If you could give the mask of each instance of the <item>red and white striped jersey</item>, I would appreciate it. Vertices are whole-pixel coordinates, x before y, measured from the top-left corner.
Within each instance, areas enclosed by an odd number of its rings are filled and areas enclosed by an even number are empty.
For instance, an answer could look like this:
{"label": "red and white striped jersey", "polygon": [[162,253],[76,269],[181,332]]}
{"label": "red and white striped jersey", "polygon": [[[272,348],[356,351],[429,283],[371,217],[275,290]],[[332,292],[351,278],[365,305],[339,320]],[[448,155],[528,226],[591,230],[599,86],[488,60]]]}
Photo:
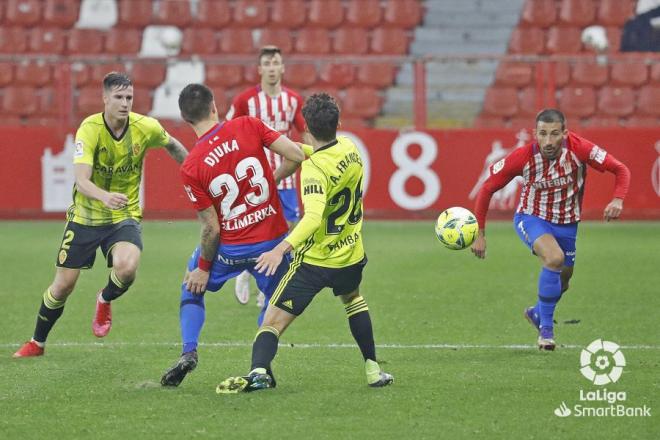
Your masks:
{"label": "red and white striped jersey", "polygon": [[[304,120],[301,112],[303,101],[299,94],[288,88],[282,86],[280,95],[273,97],[268,95],[257,85],[236,96],[226,116],[226,121],[237,117],[246,115],[258,118],[269,126],[290,138],[293,126],[302,134],[304,128]],[[266,155],[273,171],[281,164],[282,158],[277,153],[265,148]],[[295,180],[293,175],[282,179],[277,189],[295,189]]]}
{"label": "red and white striped jersey", "polygon": [[629,173],[626,180],[623,169],[627,168],[601,148],[587,140],[570,132],[557,159],[550,160],[543,157],[537,143],[533,142],[516,149],[505,158],[492,165],[490,169],[490,175],[482,187],[476,201],[475,212],[480,228],[484,229],[486,213],[492,194],[503,187],[517,176],[522,176],[524,180],[517,212],[533,215],[555,224],[566,224],[579,221],[586,174],[586,164],[601,172],[610,171],[617,175],[614,197],[624,198],[628,190]]}

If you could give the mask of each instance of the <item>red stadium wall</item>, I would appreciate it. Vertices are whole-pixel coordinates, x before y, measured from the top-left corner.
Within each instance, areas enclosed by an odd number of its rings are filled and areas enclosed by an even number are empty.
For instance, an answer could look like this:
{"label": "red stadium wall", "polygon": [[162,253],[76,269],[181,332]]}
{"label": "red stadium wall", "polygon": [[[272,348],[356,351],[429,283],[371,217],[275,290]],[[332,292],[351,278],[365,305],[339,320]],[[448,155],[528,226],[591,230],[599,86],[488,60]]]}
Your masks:
{"label": "red stadium wall", "polygon": [[[507,130],[462,130],[397,132],[388,130],[357,129],[350,132],[363,148],[368,177],[365,199],[366,215],[370,218],[421,218],[433,216],[446,207],[458,205],[472,207],[479,180],[488,162],[492,163],[528,137],[530,133]],[[42,187],[42,158],[47,147],[55,155],[63,151],[65,138],[51,129],[38,127],[27,130],[23,128],[1,128],[0,134],[3,161],[0,167],[0,219],[64,218],[62,212],[46,212]],[[603,129],[581,130],[580,134],[597,143],[628,165],[632,173],[632,181],[624,212],[624,219],[660,219],[660,129]],[[180,183],[176,165],[162,149],[149,152],[145,168],[144,206],[146,218],[195,218]],[[589,170],[584,205],[585,218],[598,219],[612,194],[614,176]],[[517,202],[515,183],[506,194],[493,202],[493,218],[508,215]],[[193,140],[192,132],[186,128],[176,128],[169,131],[189,146]],[[61,160],[69,161],[68,155]]]}

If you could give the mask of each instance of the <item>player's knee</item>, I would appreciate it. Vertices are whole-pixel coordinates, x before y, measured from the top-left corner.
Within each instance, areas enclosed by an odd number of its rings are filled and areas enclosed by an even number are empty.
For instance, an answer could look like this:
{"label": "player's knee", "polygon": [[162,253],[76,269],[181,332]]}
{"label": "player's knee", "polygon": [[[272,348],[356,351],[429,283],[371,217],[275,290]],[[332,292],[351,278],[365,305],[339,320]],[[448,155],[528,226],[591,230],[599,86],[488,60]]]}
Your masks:
{"label": "player's knee", "polygon": [[548,268],[552,270],[559,271],[562,269],[564,262],[564,256],[563,252],[559,251],[560,252],[552,252],[547,255],[544,259],[544,265]]}
{"label": "player's knee", "polygon": [[56,280],[49,288],[52,296],[57,300],[61,300],[65,299],[72,293],[75,286],[75,281],[71,282],[66,280]]}
{"label": "player's knee", "polygon": [[360,296],[359,291],[358,292],[357,290],[350,293],[342,295],[340,297],[343,304],[347,304],[349,303],[359,296]]}
{"label": "player's knee", "polygon": [[130,282],[134,280],[135,278],[139,262],[139,258],[138,257],[127,255],[129,256],[122,256],[116,259],[113,258],[113,269],[118,277],[123,281]]}

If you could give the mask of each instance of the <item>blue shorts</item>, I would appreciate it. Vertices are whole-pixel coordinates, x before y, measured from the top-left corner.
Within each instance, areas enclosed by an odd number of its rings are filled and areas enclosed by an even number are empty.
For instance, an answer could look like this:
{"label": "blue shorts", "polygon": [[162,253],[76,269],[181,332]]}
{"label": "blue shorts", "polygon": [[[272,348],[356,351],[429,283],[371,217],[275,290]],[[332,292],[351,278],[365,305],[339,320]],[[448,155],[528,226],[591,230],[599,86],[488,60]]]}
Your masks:
{"label": "blue shorts", "polygon": [[[276,239],[259,243],[242,245],[231,245],[221,244],[211,267],[207,291],[218,291],[226,281],[237,276],[245,270],[249,271],[255,279],[259,290],[264,293],[267,298],[271,297],[280,280],[289,268],[290,254],[286,253],[275,274],[268,276],[258,273],[254,268],[258,256],[264,252],[271,250],[287,236],[283,235]],[[192,272],[197,266],[201,248],[197,247],[193,253],[188,263],[188,270]]]}
{"label": "blue shorts", "polygon": [[578,223],[562,224],[555,224],[532,215],[516,213],[513,220],[514,227],[521,240],[533,251],[533,244],[542,234],[549,234],[554,237],[564,253],[564,265],[572,267],[575,263],[576,249],[576,239],[578,227]]}
{"label": "blue shorts", "polygon": [[278,191],[279,198],[283,208],[285,217],[288,222],[296,222],[300,219],[300,215],[298,203],[298,195],[296,189],[284,189]]}

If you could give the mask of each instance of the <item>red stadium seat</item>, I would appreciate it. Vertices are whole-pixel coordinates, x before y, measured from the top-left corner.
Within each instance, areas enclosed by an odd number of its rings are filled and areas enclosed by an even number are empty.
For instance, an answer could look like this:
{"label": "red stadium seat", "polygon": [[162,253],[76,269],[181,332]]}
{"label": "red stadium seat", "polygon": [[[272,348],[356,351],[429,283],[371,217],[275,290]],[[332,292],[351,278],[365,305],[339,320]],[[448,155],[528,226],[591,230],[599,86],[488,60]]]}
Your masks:
{"label": "red stadium seat", "polygon": [[243,75],[243,83],[248,86],[253,86],[260,82],[260,76],[258,72],[258,67],[255,65],[251,65],[245,67]]}
{"label": "red stadium seat", "polygon": [[3,107],[4,113],[17,115],[18,116],[29,116],[37,113],[39,107],[39,103],[37,95],[37,89],[33,87],[10,87],[5,89],[4,92]]}
{"label": "red stadium seat", "polygon": [[311,0],[309,5],[308,20],[308,25],[314,27],[321,27],[330,29],[335,28],[343,22],[344,18],[344,9],[340,0]]}
{"label": "red stadium seat", "polygon": [[118,54],[125,55],[136,54],[139,52],[142,42],[142,34],[140,30],[134,29],[127,29],[111,28],[106,35],[105,48],[105,52],[111,54]]}
{"label": "red stadium seat", "polygon": [[394,82],[396,71],[396,66],[388,63],[365,63],[357,66],[357,79],[360,84],[373,87],[380,88],[390,87]]}
{"label": "red stadium seat", "polygon": [[152,92],[151,88],[134,86],[133,97],[133,102],[132,111],[137,113],[144,114],[148,114],[151,110],[153,106],[153,99]]}
{"label": "red stadium seat", "polygon": [[649,127],[656,128],[660,123],[660,119],[657,117],[651,116],[637,115],[633,115],[625,120],[625,125],[629,127]]}
{"label": "red stadium seat", "polygon": [[373,126],[365,118],[353,117],[343,117],[340,113],[340,129],[342,130],[358,128],[367,128]]}
{"label": "red stadium seat", "polygon": [[154,23],[164,25],[173,25],[181,28],[185,27],[191,23],[192,19],[190,5],[189,1],[171,0],[161,0],[159,6],[155,12]]}
{"label": "red stadium seat", "polygon": [[58,94],[55,88],[51,87],[45,87],[38,90],[39,106],[39,116],[53,117],[59,115],[60,112],[61,102],[58,98]]}
{"label": "red stadium seat", "polygon": [[484,115],[482,114],[477,117],[473,123],[473,127],[478,128],[503,128],[507,127],[506,119],[499,116]]}
{"label": "red stadium seat", "polygon": [[638,115],[649,115],[657,117],[660,117],[660,100],[660,85],[656,84],[646,86],[639,89],[637,103]]}
{"label": "red stadium seat", "polygon": [[548,53],[553,54],[559,53],[564,54],[580,53],[582,49],[581,34],[581,29],[573,28],[554,27],[548,30],[546,48]]}
{"label": "red stadium seat", "polygon": [[596,98],[594,89],[590,87],[566,87],[561,91],[561,95],[559,101],[559,108],[568,118],[575,117],[579,118],[583,117],[587,117],[593,114],[596,108]]}
{"label": "red stadium seat", "polygon": [[601,89],[598,94],[598,111],[604,115],[622,117],[632,114],[635,109],[635,95],[631,88],[627,87],[616,87],[606,86]]}
{"label": "red stadium seat", "polygon": [[653,85],[654,84],[660,83],[660,63],[653,63],[650,68],[650,81]]}
{"label": "red stadium seat", "polygon": [[283,53],[289,53],[293,50],[293,45],[291,37],[291,33],[288,29],[268,28],[264,28],[260,34],[256,46],[261,47],[268,45],[274,45],[280,48]]}
{"label": "red stadium seat", "polygon": [[503,86],[523,87],[528,85],[532,80],[533,67],[531,63],[515,62],[508,62],[504,61],[499,64],[495,74],[495,84]]}
{"label": "red stadium seat", "polygon": [[360,87],[347,88],[343,102],[342,113],[346,118],[353,117],[371,118],[377,116],[380,112],[382,99],[376,90],[372,88]]}
{"label": "red stadium seat", "polygon": [[530,130],[534,129],[534,117],[514,117],[509,120],[508,127],[512,129],[518,129],[516,130],[525,129]]}
{"label": "red stadium seat", "polygon": [[582,123],[581,125],[584,127],[595,128],[617,128],[621,126],[621,120],[619,117],[606,115],[600,113],[595,115]]}
{"label": "red stadium seat", "polygon": [[181,49],[181,53],[184,55],[212,55],[217,53],[218,43],[216,33],[213,29],[207,28],[186,28],[183,33],[183,37]]}
{"label": "red stadium seat", "polygon": [[573,26],[582,28],[594,23],[596,16],[596,8],[593,0],[562,0],[559,13],[559,24]]}
{"label": "red stadium seat", "polygon": [[622,27],[625,22],[632,16],[634,15],[634,8],[635,4],[633,2],[625,0],[600,0],[597,17],[597,23],[606,26],[617,26]]}
{"label": "red stadium seat", "polygon": [[0,86],[5,86],[11,83],[13,79],[14,64],[7,62],[0,62]]}
{"label": "red stadium seat", "polygon": [[231,103],[223,88],[216,87],[214,88],[209,85],[212,89],[218,114],[222,120],[223,119],[228,110]]}
{"label": "red stadium seat", "polygon": [[9,53],[13,54],[23,52],[26,50],[27,44],[27,33],[24,28],[16,27],[8,27],[0,26],[0,53]]}
{"label": "red stadium seat", "polygon": [[608,66],[599,64],[593,60],[585,61],[579,62],[572,66],[571,83],[575,85],[579,85],[600,86],[604,84],[608,81]]}
{"label": "red stadium seat", "polygon": [[[90,78],[91,74],[89,66],[80,62],[77,62],[70,65],[68,64],[62,64],[54,66],[53,71],[54,82],[59,83],[65,80],[63,76],[67,71],[68,73],[71,84],[74,88],[80,88],[90,83]],[[96,85],[100,87],[100,83]]]}
{"label": "red stadium seat", "polygon": [[105,76],[106,75],[111,72],[126,72],[126,67],[121,63],[115,62],[113,63],[94,64],[89,67],[90,76],[89,79],[89,84],[96,87],[100,89],[100,87]]}
{"label": "red stadium seat", "polygon": [[65,49],[65,31],[60,28],[44,28],[38,27],[30,30],[28,37],[29,43],[29,51],[37,53],[48,54],[63,54]]}
{"label": "red stadium seat", "polygon": [[304,0],[274,0],[271,6],[271,12],[269,24],[269,27],[292,29],[297,29],[304,25],[306,21],[305,4]]}
{"label": "red stadium seat", "polygon": [[521,20],[521,25],[527,27],[532,27],[547,28],[554,24],[557,20],[557,4],[555,0],[526,0],[523,8]]}
{"label": "red stadium seat", "polygon": [[570,64],[566,61],[554,61],[556,62],[549,63],[537,64],[535,68],[538,69],[542,69],[544,83],[550,83],[550,77],[553,76],[554,82],[555,87],[562,87],[568,83],[570,78]]}
{"label": "red stadium seat", "polygon": [[316,67],[312,64],[287,64],[283,80],[287,86],[291,86],[293,88],[305,88],[317,83],[317,76]]}
{"label": "red stadium seat", "polygon": [[509,52],[516,54],[531,54],[535,55],[543,53],[545,44],[545,38],[544,33],[541,29],[535,28],[526,29],[524,28],[514,28],[511,35],[509,46]]}
{"label": "red stadium seat", "polygon": [[254,48],[251,29],[243,28],[224,28],[220,37],[220,50],[222,53],[241,54],[254,54]]}
{"label": "red stadium seat", "polygon": [[318,55],[330,53],[330,37],[328,31],[322,28],[304,28],[299,31],[294,45],[296,53],[305,54],[313,54]]}
{"label": "red stadium seat", "polygon": [[612,64],[610,74],[610,84],[614,85],[638,87],[646,83],[649,77],[649,71],[647,66],[641,58],[631,58],[627,59],[623,58]]}
{"label": "red stadium seat", "polygon": [[355,70],[353,64],[343,63],[335,63],[331,64],[325,64],[320,67],[319,77],[321,81],[321,85],[327,85],[341,89],[353,84],[355,79]]}
{"label": "red stadium seat", "polygon": [[74,28],[69,31],[67,46],[67,53],[72,55],[85,54],[98,54],[103,52],[103,33],[96,29],[84,29]]}
{"label": "red stadium seat", "polygon": [[367,28],[372,28],[376,26],[380,23],[382,15],[380,0],[352,0],[349,1],[346,13],[346,21],[347,25],[362,27]]}
{"label": "red stadium seat", "polygon": [[536,87],[528,87],[521,90],[519,96],[519,109],[518,116],[523,116],[529,118],[534,116],[545,106],[543,102],[539,102],[538,97],[538,92]]}
{"label": "red stadium seat", "polygon": [[422,16],[422,6],[418,0],[387,0],[384,10],[384,21],[383,25],[391,27],[401,27],[407,29],[413,28],[420,23]]}
{"label": "red stadium seat", "polygon": [[90,86],[78,90],[75,101],[75,112],[80,118],[90,114],[101,112],[103,109],[102,92],[100,87],[96,86]]}
{"label": "red stadium seat", "polygon": [[198,4],[197,13],[193,20],[193,24],[213,28],[218,30],[226,26],[231,22],[232,16],[229,0],[201,0]]}
{"label": "red stadium seat", "polygon": [[0,3],[0,22],[4,21],[5,11],[6,6],[5,3]]}
{"label": "red stadium seat", "polygon": [[354,28],[342,27],[335,32],[335,36],[333,42],[333,52],[340,54],[350,54],[361,55],[367,53],[369,43],[367,30],[362,28]]}
{"label": "red stadium seat", "polygon": [[152,0],[119,0],[118,7],[118,25],[125,27],[133,27],[142,28],[152,23]]}
{"label": "red stadium seat", "polygon": [[388,55],[402,55],[408,53],[408,38],[405,30],[394,28],[389,29],[385,28],[378,28],[372,31],[372,38],[370,48],[371,52],[375,54]]}
{"label": "red stadium seat", "polygon": [[7,4],[6,21],[10,26],[15,25],[28,27],[37,23],[41,18],[41,2],[38,0],[8,0]]}
{"label": "red stadium seat", "polygon": [[166,66],[164,63],[138,62],[132,64],[130,75],[131,79],[135,87],[152,89],[157,87],[165,81],[166,73]]}
{"label": "red stadium seat", "polygon": [[622,32],[622,28],[612,27],[607,27],[606,30],[606,35],[608,40],[610,52],[616,53],[620,51]]}
{"label": "red stadium seat", "polygon": [[211,87],[224,88],[235,87],[241,84],[243,77],[243,67],[240,65],[225,65],[211,64],[207,63],[205,66],[205,83]]}
{"label": "red stadium seat", "polygon": [[14,84],[19,85],[25,85],[39,87],[43,86],[51,82],[52,76],[52,67],[50,64],[40,61],[35,62],[22,62],[15,66],[15,79]]}
{"label": "red stadium seat", "polygon": [[488,89],[484,97],[483,110],[484,114],[503,117],[510,117],[514,115],[518,112],[518,99],[517,90],[514,88],[502,87],[504,88],[495,88],[493,87]]}
{"label": "red stadium seat", "polygon": [[44,24],[47,26],[56,26],[64,28],[69,28],[73,26],[78,19],[80,2],[73,0],[45,0],[44,13]]}
{"label": "red stadium seat", "polygon": [[268,9],[264,0],[237,0],[234,7],[234,25],[242,27],[249,27],[251,28],[264,26],[268,19]]}

